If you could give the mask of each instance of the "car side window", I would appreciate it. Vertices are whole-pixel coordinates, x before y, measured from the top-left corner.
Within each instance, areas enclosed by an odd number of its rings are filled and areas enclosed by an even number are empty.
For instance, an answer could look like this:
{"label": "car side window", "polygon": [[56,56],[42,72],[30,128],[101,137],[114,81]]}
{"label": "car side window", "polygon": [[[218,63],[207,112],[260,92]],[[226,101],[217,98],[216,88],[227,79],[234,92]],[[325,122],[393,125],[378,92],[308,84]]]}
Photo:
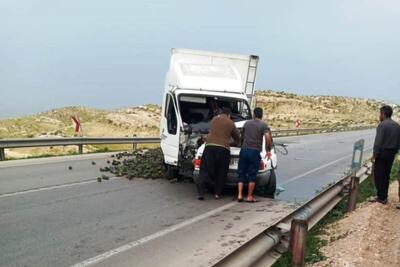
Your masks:
{"label": "car side window", "polygon": [[171,134],[175,135],[177,132],[177,119],[176,112],[171,95],[167,95],[166,102],[165,116],[167,120],[167,125],[168,133]]}

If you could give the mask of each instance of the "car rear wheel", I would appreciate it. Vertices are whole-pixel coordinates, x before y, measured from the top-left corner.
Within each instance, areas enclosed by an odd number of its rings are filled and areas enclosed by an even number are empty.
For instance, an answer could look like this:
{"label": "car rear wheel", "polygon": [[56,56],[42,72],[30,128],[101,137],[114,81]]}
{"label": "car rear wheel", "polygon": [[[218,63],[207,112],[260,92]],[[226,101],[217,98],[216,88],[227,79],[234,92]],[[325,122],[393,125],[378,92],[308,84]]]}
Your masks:
{"label": "car rear wheel", "polygon": [[271,173],[269,182],[267,186],[267,190],[266,194],[268,196],[266,197],[275,198],[276,188],[276,175],[274,170],[271,170]]}
{"label": "car rear wheel", "polygon": [[264,197],[267,197],[273,199],[275,198],[276,188],[276,175],[274,170],[271,170],[270,174],[270,178],[267,184],[263,186],[260,188],[256,188],[258,194]]}

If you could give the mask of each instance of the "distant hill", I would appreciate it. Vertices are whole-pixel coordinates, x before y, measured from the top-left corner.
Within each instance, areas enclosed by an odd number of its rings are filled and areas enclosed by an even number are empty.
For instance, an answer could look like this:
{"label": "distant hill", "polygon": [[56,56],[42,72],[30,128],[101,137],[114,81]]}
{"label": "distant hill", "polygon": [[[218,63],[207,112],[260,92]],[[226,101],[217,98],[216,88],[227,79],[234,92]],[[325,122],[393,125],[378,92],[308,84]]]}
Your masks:
{"label": "distant hill", "polygon": [[[370,99],[336,96],[305,96],[289,93],[267,90],[267,91],[257,91],[257,105],[264,108],[267,122],[274,128],[278,129],[295,127],[296,120],[300,120],[302,128],[325,127],[362,126],[372,126],[377,125],[378,119],[379,109],[383,104],[383,102]],[[396,109],[397,114],[400,111]]]}
{"label": "distant hill", "polygon": [[[161,109],[159,105],[143,105],[145,106],[123,108],[109,111],[84,107],[65,107],[19,118],[0,120],[0,138],[38,137],[43,136],[57,136],[61,137],[74,135],[74,129],[70,117],[74,115],[80,118],[83,130],[82,135],[87,136],[157,136],[159,132],[159,125]],[[265,119],[269,125],[275,129],[294,128],[296,120],[300,120],[302,128],[317,127],[334,127],[364,125],[373,126],[377,124],[379,108],[383,103],[375,100],[335,96],[305,96],[268,90],[268,91],[257,91],[257,105],[263,107],[265,111]]]}
{"label": "distant hill", "polygon": [[160,107],[156,105],[146,105],[138,107],[125,108],[109,111],[84,107],[66,107],[52,110],[29,116],[13,119],[0,120],[0,138],[38,137],[43,136],[51,136],[70,137],[74,135],[74,129],[70,117],[73,115],[79,117],[82,125],[82,135],[87,136],[112,136],[153,135],[158,135],[158,130],[160,118]]}

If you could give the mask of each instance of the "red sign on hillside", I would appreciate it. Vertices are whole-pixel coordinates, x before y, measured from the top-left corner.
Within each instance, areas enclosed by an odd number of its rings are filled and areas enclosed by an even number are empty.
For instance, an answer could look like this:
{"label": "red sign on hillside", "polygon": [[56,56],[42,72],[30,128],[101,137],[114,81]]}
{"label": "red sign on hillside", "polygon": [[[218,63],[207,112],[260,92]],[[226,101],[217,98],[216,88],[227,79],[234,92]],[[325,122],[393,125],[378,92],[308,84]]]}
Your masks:
{"label": "red sign on hillside", "polygon": [[75,116],[71,116],[71,119],[74,124],[76,134],[77,133],[78,133],[82,131],[81,122],[80,124],[79,118]]}

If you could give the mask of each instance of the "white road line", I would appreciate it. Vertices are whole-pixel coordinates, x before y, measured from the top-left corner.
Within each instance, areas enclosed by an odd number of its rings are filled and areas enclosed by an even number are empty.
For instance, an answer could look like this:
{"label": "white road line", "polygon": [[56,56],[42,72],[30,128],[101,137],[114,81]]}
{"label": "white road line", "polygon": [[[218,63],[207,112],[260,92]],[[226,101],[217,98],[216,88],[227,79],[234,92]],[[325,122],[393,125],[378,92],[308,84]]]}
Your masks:
{"label": "white road line", "polygon": [[[0,197],[1,198],[10,197],[20,195],[37,192],[46,191],[63,188],[86,184],[93,183],[97,183],[97,180],[92,179],[90,180],[76,182],[65,184],[51,186],[38,188],[21,191],[14,192],[1,194]],[[116,179],[119,177],[111,177],[110,180],[112,179]]]}
{"label": "white road line", "polygon": [[[314,169],[308,171],[302,174],[300,174],[296,176],[289,179],[280,185],[284,186],[303,177],[320,170],[330,166],[345,159],[352,157],[353,153],[347,155],[337,159],[333,161],[326,164],[320,166]],[[364,150],[366,151],[365,152],[370,150],[373,148],[368,148]]]}
{"label": "white road line", "polygon": [[9,160],[0,162],[0,168],[18,167],[36,165],[44,164],[59,163],[73,161],[85,160],[96,159],[100,159],[104,158],[105,159],[109,157],[113,154],[115,154],[118,152],[108,152],[106,153],[95,153],[78,155],[58,156],[51,157],[45,158],[20,159],[14,160]]}
{"label": "white road line", "polygon": [[91,266],[95,264],[103,261],[117,254],[124,252],[142,244],[163,236],[180,229],[197,222],[213,215],[217,213],[233,206],[237,204],[237,202],[232,202],[212,210],[200,215],[193,218],[185,221],[164,229],[160,231],[137,240],[127,244],[104,253],[76,264],[70,267],[82,267]]}

